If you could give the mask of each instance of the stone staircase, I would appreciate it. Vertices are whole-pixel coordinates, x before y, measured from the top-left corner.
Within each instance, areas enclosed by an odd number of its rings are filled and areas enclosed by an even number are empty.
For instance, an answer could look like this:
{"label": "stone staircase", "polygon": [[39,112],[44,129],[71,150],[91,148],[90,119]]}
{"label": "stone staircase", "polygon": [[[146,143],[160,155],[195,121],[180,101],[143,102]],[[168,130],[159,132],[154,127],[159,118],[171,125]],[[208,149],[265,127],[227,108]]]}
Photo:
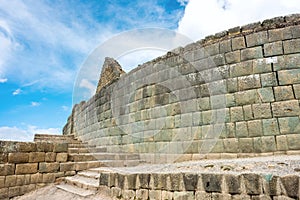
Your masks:
{"label": "stone staircase", "polygon": [[56,186],[64,190],[84,197],[95,194],[99,188],[100,174],[107,167],[127,167],[136,166],[142,163],[140,159],[139,154],[121,153],[108,153],[106,147],[98,147],[93,145],[89,145],[77,139],[75,139],[73,135],[52,135],[36,134],[34,138],[34,142],[43,142],[64,143],[68,143],[68,163],[74,163],[74,166],[76,166],[76,173],[74,176],[64,177],[63,182]]}

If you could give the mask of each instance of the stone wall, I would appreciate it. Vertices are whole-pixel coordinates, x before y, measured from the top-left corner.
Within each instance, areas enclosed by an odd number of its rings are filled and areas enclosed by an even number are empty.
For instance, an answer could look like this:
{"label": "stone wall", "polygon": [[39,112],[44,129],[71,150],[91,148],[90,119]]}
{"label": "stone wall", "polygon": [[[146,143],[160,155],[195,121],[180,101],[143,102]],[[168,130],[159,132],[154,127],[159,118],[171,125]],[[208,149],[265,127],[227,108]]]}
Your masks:
{"label": "stone wall", "polygon": [[64,134],[72,134],[89,144],[107,147],[109,152],[126,152],[139,153],[141,157],[149,162],[168,162],[208,158],[232,158],[250,156],[296,153],[300,148],[300,109],[299,105],[300,93],[300,15],[289,15],[230,29],[181,48],[180,47],[140,66],[123,76],[117,81],[105,86],[89,100],[74,106],[72,113],[64,129]]}
{"label": "stone wall", "polygon": [[39,142],[35,143],[27,142],[20,142],[0,141],[0,199],[7,199],[15,196],[19,196],[42,186],[46,184],[55,182],[56,178],[75,174],[75,170],[69,167],[70,163],[67,162],[68,156],[68,145],[65,143],[51,143]]}
{"label": "stone wall", "polygon": [[234,199],[238,200],[242,199],[249,200],[259,200],[266,199],[264,200],[299,199],[299,175],[272,176],[271,174],[256,174],[252,173],[236,174],[196,173],[131,173],[133,174],[111,173],[106,172],[100,174],[100,187],[102,191],[105,191],[115,199],[143,199],[158,200],[163,199],[186,200],[200,199],[229,200]]}

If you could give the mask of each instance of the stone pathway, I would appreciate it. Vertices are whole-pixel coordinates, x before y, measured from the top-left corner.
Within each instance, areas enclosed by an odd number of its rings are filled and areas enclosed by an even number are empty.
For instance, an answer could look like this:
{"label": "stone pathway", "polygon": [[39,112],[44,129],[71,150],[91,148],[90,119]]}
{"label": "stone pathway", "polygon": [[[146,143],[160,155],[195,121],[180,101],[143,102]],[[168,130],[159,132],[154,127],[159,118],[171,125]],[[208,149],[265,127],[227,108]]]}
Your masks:
{"label": "stone pathway", "polygon": [[71,193],[65,191],[57,188],[56,185],[52,184],[50,185],[31,192],[22,196],[13,198],[13,200],[60,200],[58,199],[65,200],[112,200],[110,197],[105,194],[101,193],[101,191],[97,193],[94,195],[92,195],[85,197]]}

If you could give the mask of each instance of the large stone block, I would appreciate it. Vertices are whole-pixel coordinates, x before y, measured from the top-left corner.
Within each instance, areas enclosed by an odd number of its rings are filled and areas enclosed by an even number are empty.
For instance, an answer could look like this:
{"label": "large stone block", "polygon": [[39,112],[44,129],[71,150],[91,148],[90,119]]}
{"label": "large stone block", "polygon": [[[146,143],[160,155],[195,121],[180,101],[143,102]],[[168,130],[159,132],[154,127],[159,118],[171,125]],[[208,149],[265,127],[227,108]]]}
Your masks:
{"label": "large stone block", "polygon": [[300,134],[290,134],[288,135],[287,136],[287,140],[289,149],[292,150],[300,150]]}
{"label": "large stone block", "polygon": [[5,187],[11,187],[16,186],[16,177],[18,176],[14,175],[8,175],[10,176],[6,176],[5,179]]}
{"label": "large stone block", "polygon": [[248,137],[248,131],[247,122],[243,121],[241,122],[236,122],[236,137],[239,138]]}
{"label": "large stone block", "polygon": [[257,195],[262,194],[262,181],[260,175],[256,174],[244,174],[242,175],[244,180],[245,186],[245,192],[249,195]]}
{"label": "large stone block", "polygon": [[288,40],[283,42],[283,46],[285,54],[297,53],[300,52],[300,39],[295,39],[291,40]]}
{"label": "large stone block", "polygon": [[239,138],[239,147],[240,153],[252,153],[253,151],[253,139],[251,138]]}
{"label": "large stone block", "polygon": [[276,42],[264,44],[264,55],[268,57],[269,56],[281,55],[283,54],[283,50],[282,41],[278,41]]}
{"label": "large stone block", "polygon": [[162,192],[161,190],[149,190],[149,200],[161,200],[161,196]]}
{"label": "large stone block", "polygon": [[239,50],[245,48],[246,48],[245,40],[244,37],[235,37],[237,38],[233,38],[232,41],[232,50]]}
{"label": "large stone block", "polygon": [[175,191],[174,194],[174,195],[173,199],[176,200],[194,200],[195,198],[194,192],[189,192],[183,191],[185,192],[179,192]]}
{"label": "large stone block", "polygon": [[227,64],[239,63],[241,60],[241,54],[240,50],[235,50],[237,51],[233,51],[231,52],[225,53],[225,59]]}
{"label": "large stone block", "polygon": [[260,100],[260,102],[265,103],[274,102],[275,100],[272,87],[264,87],[266,88],[261,88],[257,90],[258,95]]}
{"label": "large stone block", "polygon": [[229,68],[230,72],[230,77],[237,77],[251,75],[253,72],[253,62],[251,61],[248,61],[239,63],[231,65],[230,66]]}
{"label": "large stone block", "polygon": [[45,160],[45,152],[33,152],[29,153],[29,162],[31,163],[40,162],[44,162]]}
{"label": "large stone block", "polygon": [[222,175],[216,174],[203,174],[201,175],[202,181],[202,183],[206,192],[217,192],[221,193],[222,192],[222,188],[221,186],[223,181],[222,180]]}
{"label": "large stone block", "polygon": [[16,164],[16,167],[15,174],[34,174],[38,172],[38,163],[34,163],[30,164],[28,163],[26,164]]}
{"label": "large stone block", "polygon": [[42,173],[58,172],[59,171],[59,167],[60,167],[59,163],[49,163],[41,162],[43,163],[39,163],[39,172]]}
{"label": "large stone block", "polygon": [[246,76],[240,77],[238,77],[238,87],[240,91],[251,89],[259,88],[261,87],[260,76],[257,74],[253,75]]}
{"label": "large stone block", "polygon": [[57,153],[56,156],[56,162],[66,162],[68,159],[68,153]]}
{"label": "large stone block", "polygon": [[262,49],[263,48],[259,46],[259,47],[248,48],[246,49],[241,50],[241,61],[245,61],[248,60],[262,58],[263,56]]}
{"label": "large stone block", "polygon": [[55,143],[54,146],[53,151],[57,153],[63,152],[67,152],[68,150],[68,144],[66,143]]}
{"label": "large stone block", "polygon": [[262,121],[260,120],[251,120],[253,121],[249,121],[247,122],[249,134],[250,137],[262,136],[263,134]]}
{"label": "large stone block", "polygon": [[260,96],[257,94],[260,94],[256,91],[258,90],[252,89],[253,90],[242,91],[235,93],[236,104],[240,106],[245,105],[253,104],[261,102],[260,101]]}
{"label": "large stone block", "polygon": [[66,162],[68,163],[60,163],[60,169],[61,173],[63,171],[73,171],[77,168],[76,167],[75,163],[68,162],[70,163]]}
{"label": "large stone block", "polygon": [[255,33],[247,35],[246,38],[247,47],[249,47],[256,46],[264,44],[268,42],[268,35],[267,31],[263,31],[261,32]]}
{"label": "large stone block", "polygon": [[240,194],[242,190],[241,189],[241,181],[240,176],[233,175],[229,174],[225,174],[224,177],[225,184],[228,190],[228,193],[231,194]]}
{"label": "large stone block", "polygon": [[292,100],[288,101],[276,102],[272,103],[272,108],[273,116],[276,117],[296,116],[299,116],[300,112],[300,109],[298,100]]}
{"label": "large stone block", "polygon": [[220,42],[220,44],[219,49],[220,47],[220,53],[224,53],[231,52],[232,51],[231,46],[231,40],[224,40]]}
{"label": "large stone block", "polygon": [[295,84],[300,83],[300,78],[299,73],[300,75],[300,69],[292,69],[290,70],[284,70],[278,71],[278,75],[279,83],[280,85],[284,85]]}
{"label": "large stone block", "polygon": [[8,164],[0,164],[0,176],[2,176],[13,175],[15,170],[15,164],[11,164],[7,163]]}
{"label": "large stone block", "polygon": [[243,108],[241,107],[234,107],[230,108],[230,118],[232,122],[243,121],[244,119]]}
{"label": "large stone block", "polygon": [[300,121],[299,117],[287,117],[283,118],[280,118],[278,119],[279,121],[280,130],[281,134],[299,133],[300,131]]}
{"label": "large stone block", "polygon": [[294,99],[294,96],[292,86],[280,86],[278,87],[274,87],[274,92],[276,101],[279,101],[290,100]]}
{"label": "large stone block", "polygon": [[273,119],[264,119],[262,120],[263,124],[263,133],[265,136],[274,135],[278,135],[280,134],[279,129],[278,122],[276,118],[271,118]]}
{"label": "large stone block", "polygon": [[276,74],[272,72],[273,73],[265,73],[260,75],[261,77],[261,81],[262,87],[269,87],[276,86],[278,85],[276,77]]}
{"label": "large stone block", "polygon": [[238,153],[238,147],[239,149],[238,143],[238,139],[234,138],[229,138],[227,139],[223,139],[224,148],[224,152],[229,153]]}
{"label": "large stone block", "polygon": [[286,175],[288,176],[281,177],[281,182],[283,185],[285,189],[288,196],[292,198],[299,198],[299,177],[296,175]]}
{"label": "large stone block", "polygon": [[254,117],[254,118],[259,119],[270,118],[272,117],[271,108],[270,104],[268,103],[264,103],[262,104],[253,104],[252,106]]}
{"label": "large stone block", "polygon": [[29,160],[29,154],[27,153],[9,153],[8,156],[8,162],[11,163],[27,163]]}
{"label": "large stone block", "polygon": [[286,27],[288,28],[283,28],[268,30],[269,42],[279,41],[280,40],[291,39],[292,37],[292,32],[290,28],[291,27]]}

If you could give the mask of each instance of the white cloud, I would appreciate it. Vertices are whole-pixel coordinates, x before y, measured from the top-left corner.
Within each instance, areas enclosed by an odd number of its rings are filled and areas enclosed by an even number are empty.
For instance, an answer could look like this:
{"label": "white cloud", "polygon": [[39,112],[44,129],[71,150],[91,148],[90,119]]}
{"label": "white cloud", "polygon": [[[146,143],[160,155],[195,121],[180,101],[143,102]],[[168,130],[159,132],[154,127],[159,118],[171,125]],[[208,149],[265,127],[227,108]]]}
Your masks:
{"label": "white cloud", "polygon": [[90,94],[90,96],[94,95],[96,90],[96,85],[91,82],[90,81],[86,79],[82,79],[79,86],[82,88],[84,88],[88,89],[88,90]]}
{"label": "white cloud", "polygon": [[31,102],[31,106],[33,107],[37,107],[41,105],[40,104],[39,102]]}
{"label": "white cloud", "polygon": [[35,126],[30,125],[25,128],[24,129],[16,127],[10,127],[6,126],[0,127],[0,140],[20,141],[33,141],[34,135],[35,134],[61,134],[61,130],[58,128],[51,128],[45,129],[39,128],[36,126]]}
{"label": "white cloud", "polygon": [[70,108],[67,106],[63,105],[61,108],[65,111],[70,111]]}
{"label": "white cloud", "polygon": [[179,23],[178,30],[179,32],[188,36],[195,40],[201,39],[209,35],[232,28],[236,26],[240,26],[274,17],[287,15],[300,12],[300,4],[298,0],[254,0],[250,1],[238,0],[212,0],[208,1],[204,0],[190,0],[187,5],[183,16]]}
{"label": "white cloud", "polygon": [[8,79],[6,78],[0,78],[0,83],[4,83],[8,81]]}
{"label": "white cloud", "polygon": [[12,93],[14,96],[18,95],[23,91],[20,89],[21,88],[17,89]]}

